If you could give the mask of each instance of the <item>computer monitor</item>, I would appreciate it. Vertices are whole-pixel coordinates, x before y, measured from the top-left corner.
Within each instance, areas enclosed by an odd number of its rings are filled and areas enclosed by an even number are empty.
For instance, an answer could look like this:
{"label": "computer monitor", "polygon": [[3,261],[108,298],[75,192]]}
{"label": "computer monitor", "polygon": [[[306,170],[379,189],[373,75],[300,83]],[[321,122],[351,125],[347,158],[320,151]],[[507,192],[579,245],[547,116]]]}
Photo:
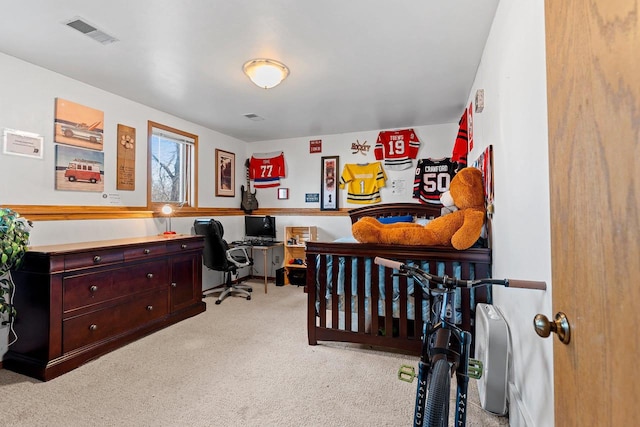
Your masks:
{"label": "computer monitor", "polygon": [[245,236],[248,238],[255,238],[267,240],[275,240],[276,236],[276,228],[275,217],[267,216],[245,216]]}

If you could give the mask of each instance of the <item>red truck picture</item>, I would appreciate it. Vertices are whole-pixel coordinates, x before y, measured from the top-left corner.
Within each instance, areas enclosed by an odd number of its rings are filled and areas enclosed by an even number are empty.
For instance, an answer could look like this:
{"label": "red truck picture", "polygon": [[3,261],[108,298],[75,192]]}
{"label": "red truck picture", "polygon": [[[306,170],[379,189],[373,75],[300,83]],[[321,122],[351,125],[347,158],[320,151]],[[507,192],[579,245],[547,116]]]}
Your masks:
{"label": "red truck picture", "polygon": [[74,182],[78,180],[87,181],[94,183],[101,181],[100,164],[98,162],[81,159],[75,159],[70,161],[64,175],[70,182]]}

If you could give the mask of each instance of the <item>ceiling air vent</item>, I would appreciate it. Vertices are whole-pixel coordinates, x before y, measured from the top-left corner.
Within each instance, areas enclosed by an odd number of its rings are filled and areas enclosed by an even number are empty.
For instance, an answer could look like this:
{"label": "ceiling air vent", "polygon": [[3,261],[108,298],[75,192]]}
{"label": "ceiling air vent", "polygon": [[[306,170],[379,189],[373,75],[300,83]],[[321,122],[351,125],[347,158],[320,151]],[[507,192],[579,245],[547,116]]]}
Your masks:
{"label": "ceiling air vent", "polygon": [[244,114],[244,118],[245,117],[253,121],[260,121],[264,120],[264,118],[256,114],[252,113],[247,113],[249,114]]}
{"label": "ceiling air vent", "polygon": [[76,17],[69,21],[64,24],[74,29],[95,40],[104,45],[113,43],[119,40],[112,36],[111,36],[100,30],[82,18]]}

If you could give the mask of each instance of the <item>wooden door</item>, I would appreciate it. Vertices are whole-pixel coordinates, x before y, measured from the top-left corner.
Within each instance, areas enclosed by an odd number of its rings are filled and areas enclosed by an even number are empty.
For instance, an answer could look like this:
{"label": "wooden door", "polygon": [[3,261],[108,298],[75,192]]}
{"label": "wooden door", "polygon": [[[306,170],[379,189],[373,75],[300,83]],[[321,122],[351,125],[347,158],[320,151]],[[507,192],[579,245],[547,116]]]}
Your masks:
{"label": "wooden door", "polygon": [[574,426],[609,426],[637,425],[640,384],[635,363],[640,352],[639,337],[640,313],[640,5],[638,0],[581,1],[577,0],[546,0],[546,30],[548,94],[553,304],[553,313],[545,313],[549,318],[559,311],[565,312],[571,325],[571,342],[564,346],[554,337],[555,424],[559,427]]}

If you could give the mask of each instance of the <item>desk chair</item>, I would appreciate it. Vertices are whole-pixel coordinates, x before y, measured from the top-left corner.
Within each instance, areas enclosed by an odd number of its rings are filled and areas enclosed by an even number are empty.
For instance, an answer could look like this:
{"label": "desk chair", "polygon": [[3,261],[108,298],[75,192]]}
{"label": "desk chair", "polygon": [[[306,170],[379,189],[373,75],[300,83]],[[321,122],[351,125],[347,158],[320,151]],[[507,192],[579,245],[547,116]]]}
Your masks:
{"label": "desk chair", "polygon": [[[225,279],[225,283],[202,293],[205,298],[208,294],[221,291],[215,304],[220,304],[229,294],[236,293],[245,295],[247,300],[251,300],[252,287],[233,282],[237,280],[239,268],[245,267],[253,265],[253,260],[249,255],[245,247],[238,247],[230,248],[223,237],[224,233],[224,229],[221,223],[214,219],[196,219],[194,222],[194,233],[200,235],[205,235],[205,244],[203,252],[203,263],[208,269],[224,272]],[[232,281],[232,275],[237,276]]]}

